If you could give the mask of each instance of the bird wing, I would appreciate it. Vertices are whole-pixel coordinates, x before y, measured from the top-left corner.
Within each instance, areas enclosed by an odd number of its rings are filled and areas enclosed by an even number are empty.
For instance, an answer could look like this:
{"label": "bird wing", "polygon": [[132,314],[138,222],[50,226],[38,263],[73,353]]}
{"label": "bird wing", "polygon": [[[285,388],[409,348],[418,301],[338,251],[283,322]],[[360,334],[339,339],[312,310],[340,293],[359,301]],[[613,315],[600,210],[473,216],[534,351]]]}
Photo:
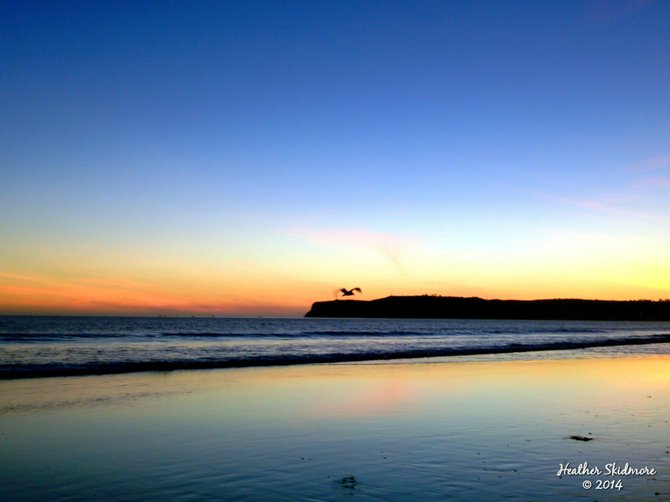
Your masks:
{"label": "bird wing", "polygon": [[354,288],[350,291],[359,291],[357,292],[362,293],[362,290],[358,287]]}
{"label": "bird wing", "polygon": [[348,292],[345,288],[341,288],[340,291],[342,293],[346,294]]}

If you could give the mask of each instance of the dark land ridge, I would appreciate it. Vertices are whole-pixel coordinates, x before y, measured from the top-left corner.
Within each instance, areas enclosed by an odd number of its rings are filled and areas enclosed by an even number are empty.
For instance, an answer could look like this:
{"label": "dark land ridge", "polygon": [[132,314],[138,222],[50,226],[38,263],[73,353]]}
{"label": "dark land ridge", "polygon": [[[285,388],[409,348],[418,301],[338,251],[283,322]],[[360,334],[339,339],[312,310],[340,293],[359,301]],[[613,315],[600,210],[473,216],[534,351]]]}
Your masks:
{"label": "dark land ridge", "polygon": [[513,300],[484,299],[476,297],[449,297],[422,295],[424,296],[393,296],[369,301],[353,300],[340,300],[315,302],[304,317],[359,318],[415,318],[438,319],[504,319],[547,320],[600,320],[643,321],[670,321],[670,300],[636,300],[624,301],[569,299]]}

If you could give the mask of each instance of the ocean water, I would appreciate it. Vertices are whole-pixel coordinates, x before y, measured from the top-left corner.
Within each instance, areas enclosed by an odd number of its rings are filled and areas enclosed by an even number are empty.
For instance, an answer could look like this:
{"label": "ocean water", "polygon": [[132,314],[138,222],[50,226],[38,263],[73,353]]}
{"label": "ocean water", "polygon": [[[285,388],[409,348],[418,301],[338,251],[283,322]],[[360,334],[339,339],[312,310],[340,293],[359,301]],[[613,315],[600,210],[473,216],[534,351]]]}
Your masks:
{"label": "ocean water", "polygon": [[476,320],[245,318],[33,317],[0,317],[0,379],[56,376],[109,374],[147,371],[288,365],[297,364],[373,361],[459,356],[493,357],[510,360],[521,354],[532,352],[535,358],[551,353],[553,357],[574,357],[581,353],[615,356],[623,354],[670,354],[670,322],[610,322]]}

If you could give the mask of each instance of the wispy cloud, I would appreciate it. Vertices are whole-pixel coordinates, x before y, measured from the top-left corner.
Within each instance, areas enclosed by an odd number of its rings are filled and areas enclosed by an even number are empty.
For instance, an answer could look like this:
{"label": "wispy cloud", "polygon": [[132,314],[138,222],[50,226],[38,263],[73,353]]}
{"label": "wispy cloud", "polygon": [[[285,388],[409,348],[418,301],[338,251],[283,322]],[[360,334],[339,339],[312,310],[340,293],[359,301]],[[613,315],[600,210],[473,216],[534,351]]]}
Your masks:
{"label": "wispy cloud", "polygon": [[589,210],[595,213],[607,214],[612,216],[667,223],[667,215],[659,213],[658,209],[664,200],[659,200],[658,189],[663,189],[670,186],[670,177],[661,172],[653,173],[670,167],[670,154],[651,157],[639,162],[631,167],[629,172],[634,178],[615,192],[597,194],[587,197],[578,197],[536,192],[534,195],[542,199],[565,206]]}
{"label": "wispy cloud", "polygon": [[59,307],[67,310],[100,311],[149,312],[182,311],[192,309],[192,305],[187,297],[157,291],[155,287],[149,284],[124,279],[102,278],[64,279],[46,276],[19,274],[0,272],[0,294],[13,299],[13,303],[19,306]]}
{"label": "wispy cloud", "polygon": [[621,18],[630,16],[642,10],[652,3],[652,0],[597,0],[593,6],[592,15],[594,20],[599,21],[610,21]]}
{"label": "wispy cloud", "polygon": [[292,302],[274,300],[270,294],[265,297],[224,293],[218,294],[214,291],[198,289],[189,292],[170,290],[155,284],[122,278],[80,278],[66,279],[41,275],[20,274],[0,271],[0,311],[29,312],[127,313],[132,314],[200,314],[223,315],[295,315],[304,312],[304,305],[297,300]]}
{"label": "wispy cloud", "polygon": [[652,187],[670,187],[670,177],[650,177],[639,180],[637,184],[641,186]]}
{"label": "wispy cloud", "polygon": [[549,200],[571,206],[603,210],[610,210],[617,207],[618,205],[636,200],[636,197],[629,195],[625,195],[597,198],[576,198],[572,197],[547,194],[541,194],[542,197]]}
{"label": "wispy cloud", "polygon": [[615,216],[647,220],[648,221],[666,221],[656,214],[638,210],[624,206],[640,199],[634,195],[625,195],[616,197],[590,198],[578,198],[549,194],[544,194],[537,194],[540,198],[566,206],[586,209],[601,213]]}
{"label": "wispy cloud", "polygon": [[660,155],[646,159],[638,163],[633,166],[633,170],[640,172],[651,171],[670,167],[670,154],[666,155]]}
{"label": "wispy cloud", "polygon": [[386,257],[395,267],[404,272],[403,257],[421,245],[418,239],[370,230],[357,228],[351,229],[322,229],[300,228],[290,230],[290,233],[308,241],[325,247],[338,248],[346,247],[370,250]]}
{"label": "wispy cloud", "polygon": [[34,282],[39,283],[44,281],[44,277],[26,275],[24,274],[19,274],[3,272],[0,272],[0,283],[4,282],[13,281],[17,281]]}

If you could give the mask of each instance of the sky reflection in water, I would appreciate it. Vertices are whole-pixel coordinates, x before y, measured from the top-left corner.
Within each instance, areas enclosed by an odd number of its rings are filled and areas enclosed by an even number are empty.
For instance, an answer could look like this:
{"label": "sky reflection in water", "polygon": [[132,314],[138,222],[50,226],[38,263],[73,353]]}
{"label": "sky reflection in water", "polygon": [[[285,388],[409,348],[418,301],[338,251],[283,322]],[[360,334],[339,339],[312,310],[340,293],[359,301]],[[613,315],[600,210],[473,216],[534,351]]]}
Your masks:
{"label": "sky reflection in water", "polygon": [[[554,500],[593,499],[597,494],[581,488],[582,477],[556,477],[560,463],[600,465],[615,461],[657,468],[655,479],[623,477],[624,489],[616,494],[632,501],[670,491],[670,426],[670,359],[661,355],[636,358],[489,362],[456,362],[431,364],[364,364],[189,372],[0,382],[0,430],[3,447],[0,454],[0,480],[10,500],[47,499],[87,500],[91,498],[141,500],[196,498],[307,500],[349,498],[404,500],[409,498],[497,500],[502,494],[517,500],[549,497]],[[566,439],[573,434],[595,437],[590,443]]]}

